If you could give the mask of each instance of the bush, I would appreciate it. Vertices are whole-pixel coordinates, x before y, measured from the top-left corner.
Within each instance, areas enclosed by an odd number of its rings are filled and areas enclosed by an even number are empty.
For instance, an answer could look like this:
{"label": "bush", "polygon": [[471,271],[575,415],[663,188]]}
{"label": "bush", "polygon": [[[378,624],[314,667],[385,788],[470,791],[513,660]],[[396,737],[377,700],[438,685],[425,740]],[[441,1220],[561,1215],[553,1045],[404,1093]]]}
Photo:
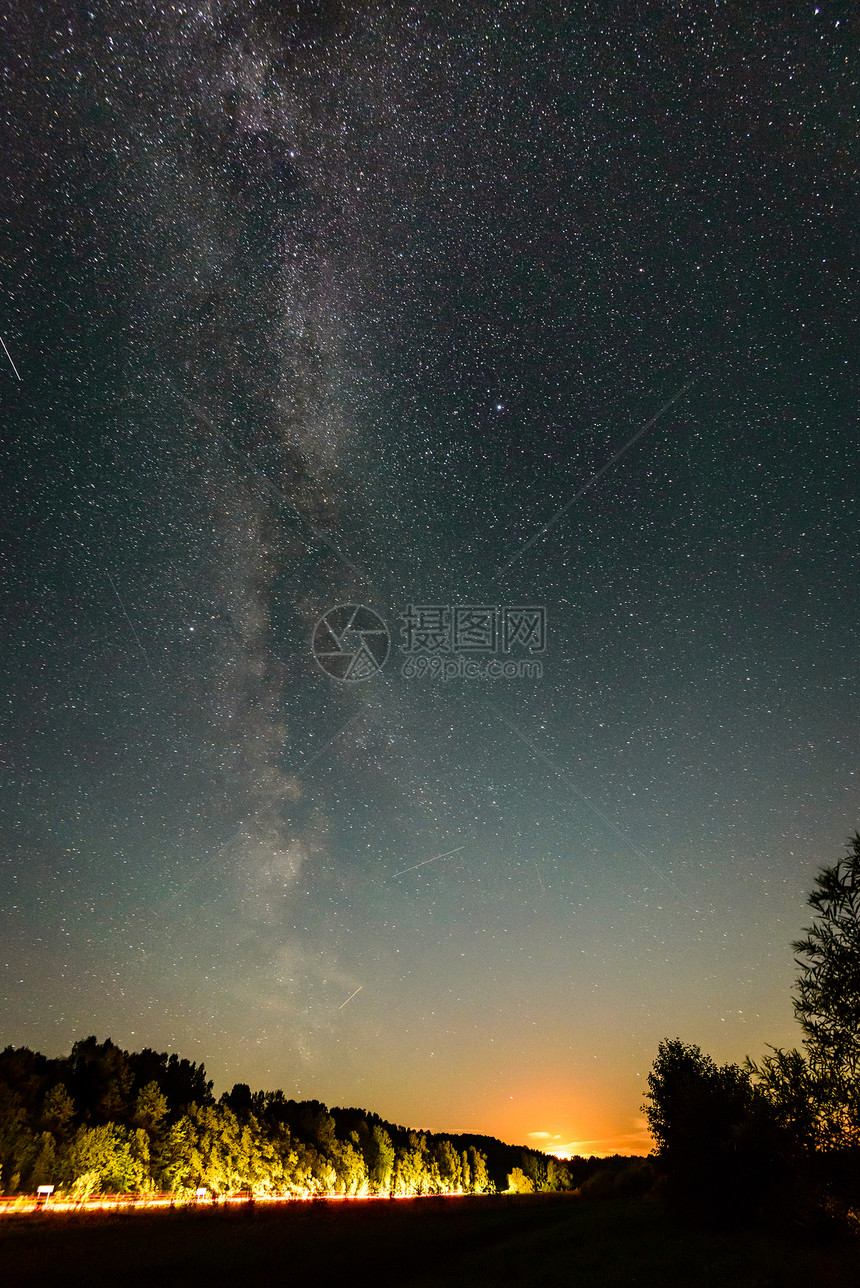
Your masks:
{"label": "bush", "polygon": [[687,1046],[678,1039],[662,1043],[648,1080],[646,1114],[657,1145],[656,1160],[664,1179],[663,1189],[667,1198],[681,1208],[715,1223],[746,1221],[761,1213],[781,1191],[786,1179],[789,1142],[768,1099],[752,1082],[750,1072],[730,1063],[720,1068],[696,1046]]}

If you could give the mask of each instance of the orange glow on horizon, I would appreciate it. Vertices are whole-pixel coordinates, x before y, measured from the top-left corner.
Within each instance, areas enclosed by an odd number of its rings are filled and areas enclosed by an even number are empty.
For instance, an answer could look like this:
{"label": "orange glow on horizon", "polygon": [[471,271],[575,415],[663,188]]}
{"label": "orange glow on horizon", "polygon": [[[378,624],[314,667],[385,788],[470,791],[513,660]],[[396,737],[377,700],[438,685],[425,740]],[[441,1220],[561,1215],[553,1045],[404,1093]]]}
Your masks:
{"label": "orange glow on horizon", "polygon": [[510,1144],[529,1147],[562,1159],[578,1156],[605,1157],[615,1155],[646,1157],[654,1147],[646,1120],[641,1113],[630,1115],[622,1110],[614,1097],[610,1099],[599,1084],[587,1090],[567,1078],[541,1079],[540,1085],[519,1086],[499,1104],[487,1106],[488,1114],[499,1126],[490,1133]]}
{"label": "orange glow on horizon", "polygon": [[550,1148],[545,1147],[541,1151],[563,1160],[567,1160],[574,1156],[606,1158],[616,1155],[647,1157],[654,1147],[650,1137],[643,1141],[641,1133],[629,1133],[614,1137],[575,1141],[554,1145]]}

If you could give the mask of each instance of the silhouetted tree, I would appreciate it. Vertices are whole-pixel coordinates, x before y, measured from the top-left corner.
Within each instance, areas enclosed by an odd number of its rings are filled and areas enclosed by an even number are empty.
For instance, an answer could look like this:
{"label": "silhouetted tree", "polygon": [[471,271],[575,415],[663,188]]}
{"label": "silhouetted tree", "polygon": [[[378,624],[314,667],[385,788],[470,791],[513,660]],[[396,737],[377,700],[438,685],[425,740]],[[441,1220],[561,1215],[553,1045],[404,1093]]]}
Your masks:
{"label": "silhouetted tree", "polygon": [[75,1116],[75,1109],[74,1104],[64,1084],[60,1083],[49,1089],[45,1096],[41,1117],[41,1125],[43,1129],[61,1137],[65,1136],[69,1129]]}
{"label": "silhouetted tree", "polygon": [[792,1141],[797,1203],[804,1217],[829,1205],[855,1205],[860,1199],[860,916],[860,833],[847,842],[847,855],[831,867],[821,869],[808,902],[816,917],[793,947],[800,972],[795,988],[795,1013],[802,1030],[805,1051],[775,1049],[758,1064],[748,1060],[748,1068]]}
{"label": "silhouetted tree", "polygon": [[666,1179],[667,1194],[676,1202],[718,1220],[745,1218],[753,1215],[784,1175],[784,1143],[777,1121],[766,1096],[753,1084],[749,1071],[731,1063],[720,1067],[698,1048],[676,1040],[662,1042],[648,1080],[648,1091],[644,1110],[656,1143],[656,1153]]}
{"label": "silhouetted tree", "polygon": [[799,1159],[823,1145],[827,1135],[825,1120],[827,1116],[822,1081],[800,1051],[771,1048],[772,1053],[757,1063],[748,1058],[745,1066],[758,1087],[770,1102],[777,1120],[785,1130],[787,1140],[795,1157]]}
{"label": "silhouetted tree", "polygon": [[810,1062],[814,1068],[838,1069],[855,1078],[860,1070],[860,833],[848,842],[846,857],[820,872],[808,902],[817,915],[813,924],[805,929],[803,938],[793,943],[801,973],[796,986],[795,1013],[803,1031]]}
{"label": "silhouetted tree", "polygon": [[820,872],[808,901],[817,916],[793,945],[801,972],[796,985],[795,1013],[802,1029],[809,1066],[816,1077],[831,1143],[843,1146],[860,1144],[860,833],[848,841],[846,857]]}
{"label": "silhouetted tree", "polygon": [[221,1103],[227,1105],[237,1116],[247,1118],[253,1110],[253,1102],[252,1095],[249,1085],[244,1083],[236,1083],[229,1093],[224,1093],[221,1098]]}

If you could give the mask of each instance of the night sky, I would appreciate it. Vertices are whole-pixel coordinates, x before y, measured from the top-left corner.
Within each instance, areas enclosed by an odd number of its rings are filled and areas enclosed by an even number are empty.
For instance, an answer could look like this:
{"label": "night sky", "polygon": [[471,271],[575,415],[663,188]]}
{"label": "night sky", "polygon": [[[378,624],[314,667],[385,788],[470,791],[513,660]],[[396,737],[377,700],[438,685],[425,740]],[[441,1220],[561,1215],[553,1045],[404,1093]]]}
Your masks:
{"label": "night sky", "polygon": [[[2,1041],[60,1055],[88,1034],[203,1060],[220,1093],[235,1081],[369,1110],[419,1129],[478,1131],[561,1152],[648,1152],[641,1102],[659,1039],[678,1036],[725,1062],[800,1042],[791,1007],[792,943],[809,919],[806,894],[858,825],[856,179],[857,40],[845,5],[742,3],[317,3],[55,3],[10,8],[2,20],[2,663]],[[373,609],[391,633],[388,661],[357,681],[328,675],[311,648],[318,620],[343,603]],[[477,609],[484,640],[405,633],[406,609]],[[545,648],[486,636],[508,609],[545,608]],[[540,661],[508,677],[437,676],[431,660]],[[339,638],[347,662],[372,638],[355,629]]]}

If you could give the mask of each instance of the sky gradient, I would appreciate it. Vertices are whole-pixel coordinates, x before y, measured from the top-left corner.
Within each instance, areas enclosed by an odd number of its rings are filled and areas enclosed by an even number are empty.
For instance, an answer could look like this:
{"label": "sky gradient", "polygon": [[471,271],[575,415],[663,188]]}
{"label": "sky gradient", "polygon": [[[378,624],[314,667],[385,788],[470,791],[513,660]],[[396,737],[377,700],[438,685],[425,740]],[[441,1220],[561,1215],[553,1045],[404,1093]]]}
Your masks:
{"label": "sky gradient", "polygon": [[[556,4],[155,5],[135,0],[6,15],[4,38],[3,512],[2,1022],[3,1041],[59,1055],[87,1034],[203,1060],[219,1092],[240,1081],[434,1130],[483,1132],[565,1153],[648,1152],[641,1098],[659,1040],[679,1036],[726,1062],[800,1041],[791,1008],[792,952],[815,876],[857,828],[857,297],[851,200],[856,198],[855,61],[844,6]],[[480,679],[404,674],[407,606],[544,607],[546,649],[494,655],[541,661],[542,674]],[[386,665],[360,682],[333,679],[312,653],[316,623],[340,603],[372,608],[391,634]]]}

